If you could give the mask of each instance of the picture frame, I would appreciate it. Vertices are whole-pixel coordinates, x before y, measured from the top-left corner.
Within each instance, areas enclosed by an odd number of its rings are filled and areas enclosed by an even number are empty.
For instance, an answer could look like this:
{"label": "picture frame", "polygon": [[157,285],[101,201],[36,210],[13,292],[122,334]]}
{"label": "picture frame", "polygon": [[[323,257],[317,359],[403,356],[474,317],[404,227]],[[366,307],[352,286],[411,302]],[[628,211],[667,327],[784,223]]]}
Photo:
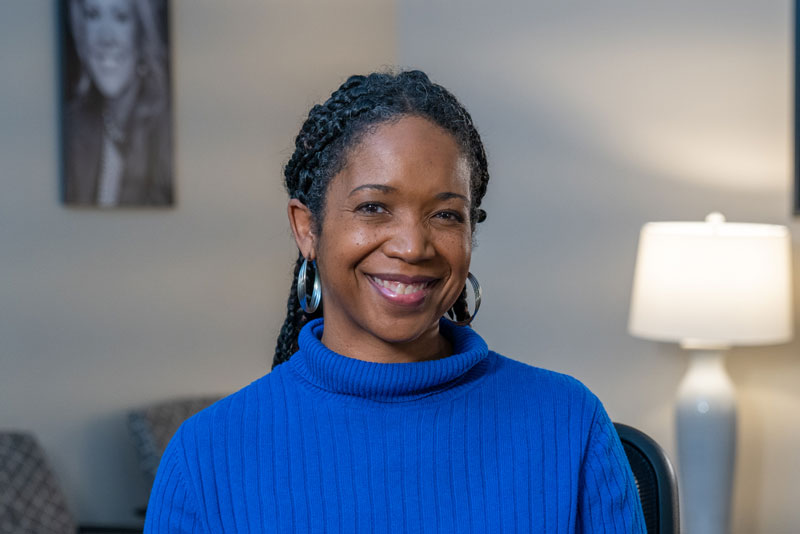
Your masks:
{"label": "picture frame", "polygon": [[103,208],[130,207],[172,207],[175,201],[172,131],[172,98],[169,29],[169,0],[59,0],[58,16],[60,60],[61,141],[62,159],[61,199],[64,205]]}

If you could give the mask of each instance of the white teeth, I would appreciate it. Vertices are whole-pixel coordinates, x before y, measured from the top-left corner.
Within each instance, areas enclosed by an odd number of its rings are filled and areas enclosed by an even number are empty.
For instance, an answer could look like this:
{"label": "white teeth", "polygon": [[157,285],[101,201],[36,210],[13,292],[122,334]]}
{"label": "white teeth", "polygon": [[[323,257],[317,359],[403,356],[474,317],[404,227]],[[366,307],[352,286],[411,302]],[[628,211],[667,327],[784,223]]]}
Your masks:
{"label": "white teeth", "polygon": [[396,294],[405,295],[412,294],[422,290],[426,284],[424,283],[406,284],[395,281],[385,280],[379,278],[373,277],[374,281],[383,287],[388,289]]}

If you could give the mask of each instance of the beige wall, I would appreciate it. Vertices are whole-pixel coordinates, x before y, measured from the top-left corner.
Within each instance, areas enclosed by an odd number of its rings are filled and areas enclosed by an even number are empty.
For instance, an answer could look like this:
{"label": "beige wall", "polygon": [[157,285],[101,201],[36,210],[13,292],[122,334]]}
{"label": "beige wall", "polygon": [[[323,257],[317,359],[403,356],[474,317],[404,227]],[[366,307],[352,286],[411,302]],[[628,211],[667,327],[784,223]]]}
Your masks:
{"label": "beige wall", "polygon": [[335,88],[348,74],[377,68],[396,60],[394,14],[392,1],[350,0],[334,2],[173,0],[172,24],[178,205],[174,210],[102,211],[65,209],[58,203],[58,148],[54,1],[6,0],[0,3],[0,299],[0,427],[32,429],[44,445],[81,521],[128,521],[133,507],[145,504],[146,491],[123,420],[127,409],[175,395],[236,390],[268,371],[277,330],[282,322],[294,255],[286,221],[281,166],[293,149],[293,140],[308,108]]}
{"label": "beige wall", "polygon": [[[677,346],[632,339],[625,330],[639,228],[648,220],[701,219],[711,210],[721,210],[732,220],[788,224],[799,242],[800,224],[790,215],[792,10],[789,1],[732,0],[635,2],[622,0],[562,2],[545,1],[439,2],[408,0],[398,3],[399,62],[424,68],[457,93],[471,110],[488,147],[492,177],[486,202],[488,218],[480,232],[472,270],[485,286],[483,309],[476,325],[496,350],[530,363],[571,373],[586,383],[602,398],[613,418],[643,428],[674,453],[672,411],[674,393],[688,362]],[[800,343],[730,352],[729,370],[739,390],[740,420],[734,527],[737,533],[787,533],[800,531],[797,482],[800,475]],[[800,281],[800,262],[795,256],[795,276]]]}

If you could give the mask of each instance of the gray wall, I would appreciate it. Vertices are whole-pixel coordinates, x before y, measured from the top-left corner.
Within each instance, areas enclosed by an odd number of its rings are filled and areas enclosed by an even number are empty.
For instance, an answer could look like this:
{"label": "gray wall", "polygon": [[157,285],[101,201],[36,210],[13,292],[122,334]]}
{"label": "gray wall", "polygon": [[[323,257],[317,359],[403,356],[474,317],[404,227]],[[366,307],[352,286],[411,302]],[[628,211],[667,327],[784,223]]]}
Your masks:
{"label": "gray wall", "polygon": [[[790,3],[784,1],[554,2],[424,2],[420,0],[328,2],[173,0],[173,29],[178,206],[175,210],[106,212],[66,209],[58,204],[54,21],[51,1],[9,0],[0,3],[0,323],[0,426],[33,429],[46,447],[82,521],[125,520],[146,495],[123,422],[125,410],[174,395],[233,391],[264,373],[282,315],[292,254],[279,175],[304,112],[348,74],[394,63],[421,67],[456,92],[471,109],[489,150],[492,178],[472,269],[485,287],[484,307],[475,326],[495,348],[511,357],[576,375],[600,395],[614,419],[642,427],[673,452],[672,401],[687,360],[677,347],[632,339],[625,331],[638,228],[649,220],[698,219],[717,208],[734,220],[788,224],[800,239],[800,227],[790,215]],[[735,497],[735,532],[783,533],[797,531],[796,481],[800,476],[800,362],[797,344],[732,351],[728,365],[740,396],[740,449]]]}
{"label": "gray wall", "polygon": [[178,203],[176,209],[109,211],[66,209],[58,203],[58,149],[54,3],[48,0],[5,0],[0,3],[0,307],[0,427],[34,430],[46,449],[81,521],[128,521],[133,507],[144,505],[147,494],[124,423],[125,410],[176,395],[232,392],[268,371],[275,338],[283,317],[294,254],[286,217],[281,166],[293,150],[293,139],[308,108],[335,88],[348,75],[395,62],[394,8],[390,1],[352,0],[338,2],[173,0],[173,65]]}
{"label": "gray wall", "polygon": [[[495,349],[525,362],[574,374],[600,396],[613,418],[643,428],[674,453],[672,411],[674,395],[688,360],[676,346],[633,339],[625,331],[639,228],[648,220],[701,220],[709,211],[722,210],[730,220],[787,224],[800,240],[800,224],[790,216],[791,13],[789,1],[732,0],[634,2],[621,0],[556,2],[546,0],[479,2],[434,2],[408,0],[398,3],[399,62],[427,69],[462,98],[471,110],[488,147],[492,177],[486,202],[488,217],[480,231],[472,270],[484,285],[484,305],[476,325]],[[734,527],[738,533],[784,533],[800,531],[797,482],[800,477],[800,343],[730,352],[729,368],[740,395],[740,421]],[[800,261],[795,258],[795,278],[800,281]]]}

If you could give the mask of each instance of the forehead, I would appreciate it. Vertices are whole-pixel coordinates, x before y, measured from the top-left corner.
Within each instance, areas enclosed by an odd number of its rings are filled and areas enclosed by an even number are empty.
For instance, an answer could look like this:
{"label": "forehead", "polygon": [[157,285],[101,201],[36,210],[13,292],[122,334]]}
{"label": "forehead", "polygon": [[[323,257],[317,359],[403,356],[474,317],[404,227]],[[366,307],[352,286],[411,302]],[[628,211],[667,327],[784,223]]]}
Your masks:
{"label": "forehead", "polygon": [[409,115],[398,120],[381,124],[363,136],[355,147],[347,153],[346,165],[332,182],[331,187],[337,186],[348,191],[365,183],[390,185],[398,189],[413,190],[420,193],[430,191],[435,194],[445,190],[468,196],[470,175],[468,161],[453,135],[426,119]]}
{"label": "forehead", "polygon": [[132,0],[83,0],[83,5],[95,9],[106,8],[127,11],[132,11]]}

